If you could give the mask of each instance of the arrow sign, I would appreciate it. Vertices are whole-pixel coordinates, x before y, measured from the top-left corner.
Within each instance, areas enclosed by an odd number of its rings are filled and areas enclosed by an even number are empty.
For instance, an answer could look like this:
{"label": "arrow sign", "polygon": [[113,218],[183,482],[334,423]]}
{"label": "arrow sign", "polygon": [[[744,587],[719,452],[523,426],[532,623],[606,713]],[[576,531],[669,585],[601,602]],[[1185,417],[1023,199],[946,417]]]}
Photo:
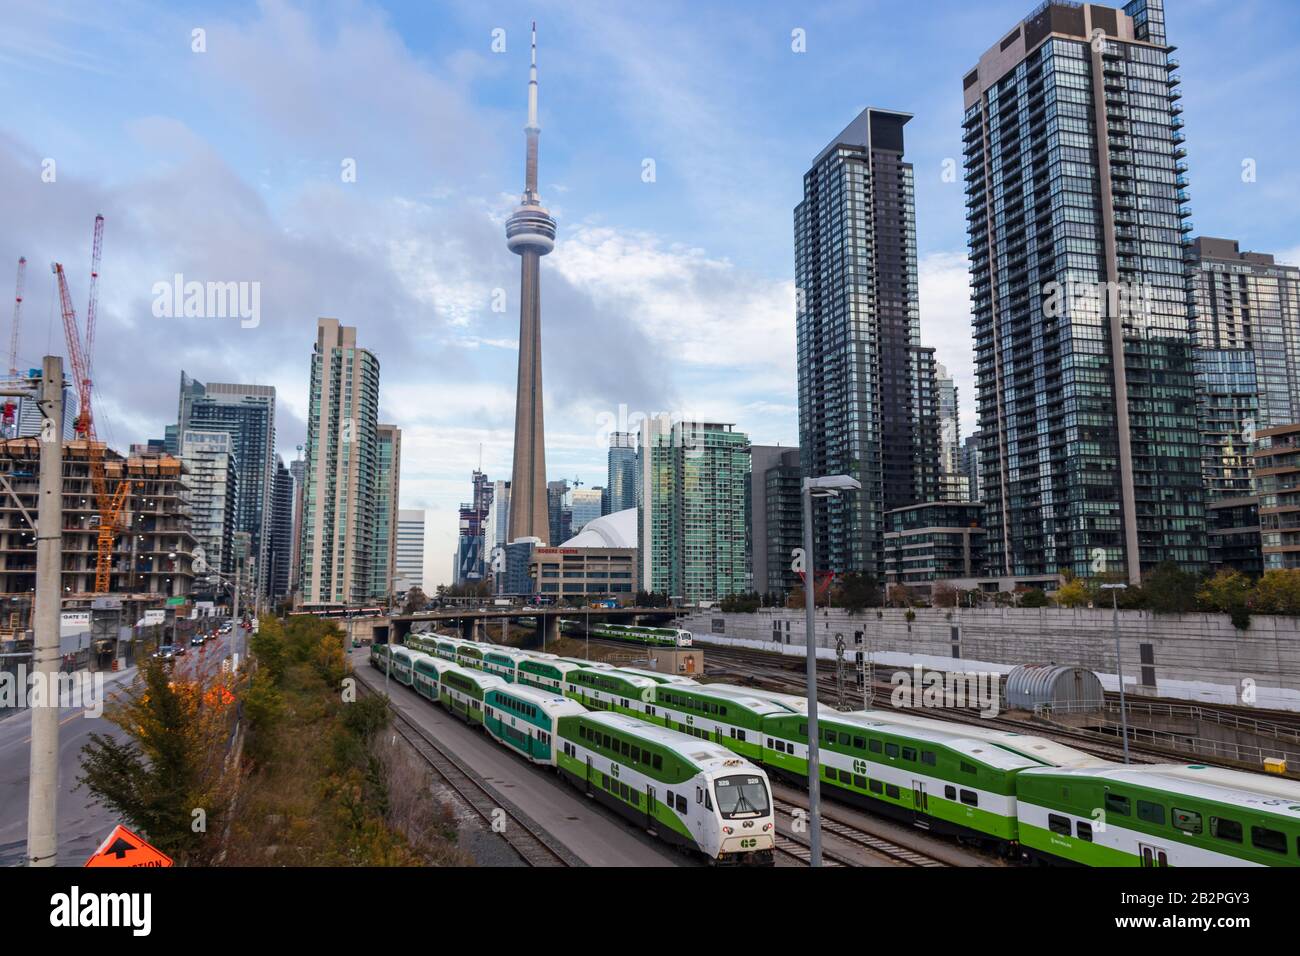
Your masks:
{"label": "arrow sign", "polygon": [[154,867],[159,868],[172,867],[174,861],[165,854],[153,847],[136,834],[119,824],[109,835],[92,856],[85,862],[85,867]]}

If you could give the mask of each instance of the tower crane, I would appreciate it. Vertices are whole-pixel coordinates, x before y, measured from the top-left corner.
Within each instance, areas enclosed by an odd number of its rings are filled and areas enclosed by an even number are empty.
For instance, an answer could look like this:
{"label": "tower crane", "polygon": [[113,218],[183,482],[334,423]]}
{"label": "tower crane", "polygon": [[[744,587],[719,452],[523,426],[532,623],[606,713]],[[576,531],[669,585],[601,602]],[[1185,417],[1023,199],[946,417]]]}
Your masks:
{"label": "tower crane", "polygon": [[[12,379],[18,375],[17,355],[27,259],[20,256],[17,266],[17,271],[15,301],[11,331],[9,372]],[[17,436],[16,424],[17,406],[15,399],[9,398],[4,402],[0,416],[2,422],[4,435],[8,437]]]}
{"label": "tower crane", "polygon": [[112,547],[131,488],[131,481],[122,478],[113,493],[109,494],[104,463],[105,445],[97,439],[92,408],[91,350],[95,339],[95,320],[104,217],[99,214],[95,219],[92,252],[91,289],[87,312],[85,342],[84,348],[63,265],[57,262],[52,265],[58,288],[66,342],[78,395],[79,408],[74,427],[77,437],[86,442],[92,482],[99,513],[94,593],[106,593],[110,588]]}

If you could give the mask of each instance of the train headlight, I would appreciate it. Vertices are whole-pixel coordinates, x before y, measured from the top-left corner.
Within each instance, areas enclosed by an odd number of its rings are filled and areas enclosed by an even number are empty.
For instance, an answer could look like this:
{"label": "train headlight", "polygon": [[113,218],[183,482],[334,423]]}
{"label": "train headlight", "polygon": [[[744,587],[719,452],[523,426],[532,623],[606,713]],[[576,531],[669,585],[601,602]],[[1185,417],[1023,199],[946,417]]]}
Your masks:
{"label": "train headlight", "polygon": [[766,832],[772,829],[773,824],[769,822],[770,823],[765,823],[763,827],[763,831]]}
{"label": "train headlight", "polygon": [[733,833],[733,829],[729,826],[723,826],[722,828],[724,833],[729,835]]}

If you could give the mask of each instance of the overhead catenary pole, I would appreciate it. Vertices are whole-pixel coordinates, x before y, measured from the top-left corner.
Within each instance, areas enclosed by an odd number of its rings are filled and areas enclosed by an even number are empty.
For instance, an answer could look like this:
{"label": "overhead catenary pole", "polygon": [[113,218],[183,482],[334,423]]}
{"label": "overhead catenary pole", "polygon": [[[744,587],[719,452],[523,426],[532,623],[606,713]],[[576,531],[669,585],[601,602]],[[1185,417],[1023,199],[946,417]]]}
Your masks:
{"label": "overhead catenary pole", "polygon": [[816,673],[814,550],[812,490],[808,483],[809,479],[805,479],[802,491],[803,505],[804,570],[806,633],[805,638],[806,664],[808,776],[810,866],[821,866],[820,800]]}
{"label": "overhead catenary pole", "polygon": [[34,630],[33,669],[37,681],[43,682],[45,693],[31,708],[31,741],[29,781],[27,859],[28,866],[55,866],[57,857],[57,814],[59,730],[58,671],[60,656],[61,575],[62,559],[62,470],[63,374],[62,358],[46,355],[43,360],[40,406],[43,418],[40,436],[40,467],[38,493],[36,590],[33,617]]}

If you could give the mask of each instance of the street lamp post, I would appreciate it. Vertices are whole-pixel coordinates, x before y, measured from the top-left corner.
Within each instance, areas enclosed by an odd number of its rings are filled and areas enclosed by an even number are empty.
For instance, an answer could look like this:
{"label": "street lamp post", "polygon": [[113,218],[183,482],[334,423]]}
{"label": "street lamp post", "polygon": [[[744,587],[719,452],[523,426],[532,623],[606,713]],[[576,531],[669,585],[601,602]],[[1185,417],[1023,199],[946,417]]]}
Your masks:
{"label": "street lamp post", "polygon": [[808,719],[807,726],[810,848],[810,866],[821,867],[820,800],[816,678],[815,608],[813,509],[813,497],[837,497],[843,490],[857,490],[861,488],[860,482],[846,475],[803,479],[802,487],[806,629],[806,684]]}
{"label": "street lamp post", "polygon": [[1127,589],[1127,585],[1122,583],[1101,585],[1103,590],[1110,590],[1112,594],[1113,616],[1113,628],[1116,650],[1116,662],[1120,696],[1121,726],[1123,738],[1123,756],[1125,765],[1130,762],[1128,731],[1126,708],[1126,698],[1122,666],[1121,646],[1118,622],[1117,599],[1119,591]]}

